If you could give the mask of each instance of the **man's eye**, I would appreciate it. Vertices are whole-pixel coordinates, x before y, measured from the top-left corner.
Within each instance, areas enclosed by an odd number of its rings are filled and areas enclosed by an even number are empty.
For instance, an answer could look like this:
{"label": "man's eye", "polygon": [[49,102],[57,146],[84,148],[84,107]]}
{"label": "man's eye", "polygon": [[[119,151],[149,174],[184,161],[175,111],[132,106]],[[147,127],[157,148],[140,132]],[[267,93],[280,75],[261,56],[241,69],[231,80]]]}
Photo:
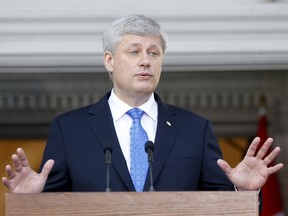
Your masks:
{"label": "man's eye", "polygon": [[152,57],[156,57],[158,54],[155,52],[149,52],[149,55]]}
{"label": "man's eye", "polygon": [[134,55],[138,54],[138,51],[137,50],[133,50],[128,52],[130,53],[128,54]]}

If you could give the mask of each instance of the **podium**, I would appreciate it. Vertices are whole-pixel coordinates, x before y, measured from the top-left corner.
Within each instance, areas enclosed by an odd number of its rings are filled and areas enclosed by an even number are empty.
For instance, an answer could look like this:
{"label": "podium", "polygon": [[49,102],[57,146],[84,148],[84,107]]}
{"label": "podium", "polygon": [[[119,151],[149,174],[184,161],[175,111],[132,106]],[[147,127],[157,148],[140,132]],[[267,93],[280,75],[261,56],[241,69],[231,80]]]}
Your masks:
{"label": "podium", "polygon": [[151,215],[155,216],[196,215],[229,215],[254,216],[258,215],[258,192],[216,192],[143,192],[139,193],[135,192],[89,192],[49,193],[27,194],[21,194],[5,193],[5,216],[47,216],[68,216],[121,215]]}

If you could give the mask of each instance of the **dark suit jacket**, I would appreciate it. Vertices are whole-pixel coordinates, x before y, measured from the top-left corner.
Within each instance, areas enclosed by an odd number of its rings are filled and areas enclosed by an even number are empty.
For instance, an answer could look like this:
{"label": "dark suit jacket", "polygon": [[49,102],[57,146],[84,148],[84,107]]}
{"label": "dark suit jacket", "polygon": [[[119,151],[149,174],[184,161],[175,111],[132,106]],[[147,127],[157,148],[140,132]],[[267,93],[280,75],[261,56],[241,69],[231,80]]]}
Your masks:
{"label": "dark suit jacket", "polygon": [[[113,143],[111,175],[111,191],[133,191],[135,190],[123,155],[119,144],[113,123],[112,117],[108,103],[109,93],[107,93],[101,100],[94,104],[89,106],[65,113],[54,119],[51,125],[51,130],[45,150],[41,167],[49,159],[55,159],[55,164],[45,186],[44,191],[105,191],[106,187],[106,170],[103,149],[103,143],[109,141]],[[233,186],[224,173],[218,166],[216,160],[222,157],[221,152],[209,121],[191,112],[178,107],[162,103],[158,95],[155,93],[155,98],[158,104],[158,123],[155,141],[153,170],[154,180],[154,186],[156,191],[179,191],[212,190],[234,190]],[[146,183],[144,189],[149,190],[149,176],[147,175]]]}

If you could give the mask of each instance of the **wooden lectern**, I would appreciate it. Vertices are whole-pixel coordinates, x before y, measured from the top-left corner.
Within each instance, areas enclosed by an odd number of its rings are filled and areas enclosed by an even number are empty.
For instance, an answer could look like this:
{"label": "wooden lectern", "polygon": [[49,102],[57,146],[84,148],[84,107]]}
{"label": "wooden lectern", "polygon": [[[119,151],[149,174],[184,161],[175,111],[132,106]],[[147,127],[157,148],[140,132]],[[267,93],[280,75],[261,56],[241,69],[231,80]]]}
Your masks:
{"label": "wooden lectern", "polygon": [[150,215],[157,216],[161,215],[165,216],[184,215],[225,215],[254,216],[258,215],[258,192],[144,192],[140,193],[134,192],[94,192],[78,193],[49,193],[27,194],[21,194],[5,193],[5,210],[6,216],[43,216],[47,215],[52,216],[69,216],[120,215]]}

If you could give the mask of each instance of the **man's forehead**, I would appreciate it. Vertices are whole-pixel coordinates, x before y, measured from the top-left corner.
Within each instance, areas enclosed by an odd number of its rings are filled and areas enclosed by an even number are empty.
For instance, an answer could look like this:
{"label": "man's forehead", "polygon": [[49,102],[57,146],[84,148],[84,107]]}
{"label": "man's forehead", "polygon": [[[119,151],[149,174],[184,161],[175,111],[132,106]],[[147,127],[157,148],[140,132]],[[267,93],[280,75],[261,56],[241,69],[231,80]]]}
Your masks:
{"label": "man's forehead", "polygon": [[147,35],[143,36],[127,34],[127,35],[122,36],[122,41],[121,39],[120,43],[124,43],[128,45],[132,45],[137,46],[145,44],[149,44],[157,46],[162,46],[161,40],[160,36],[151,35]]}

